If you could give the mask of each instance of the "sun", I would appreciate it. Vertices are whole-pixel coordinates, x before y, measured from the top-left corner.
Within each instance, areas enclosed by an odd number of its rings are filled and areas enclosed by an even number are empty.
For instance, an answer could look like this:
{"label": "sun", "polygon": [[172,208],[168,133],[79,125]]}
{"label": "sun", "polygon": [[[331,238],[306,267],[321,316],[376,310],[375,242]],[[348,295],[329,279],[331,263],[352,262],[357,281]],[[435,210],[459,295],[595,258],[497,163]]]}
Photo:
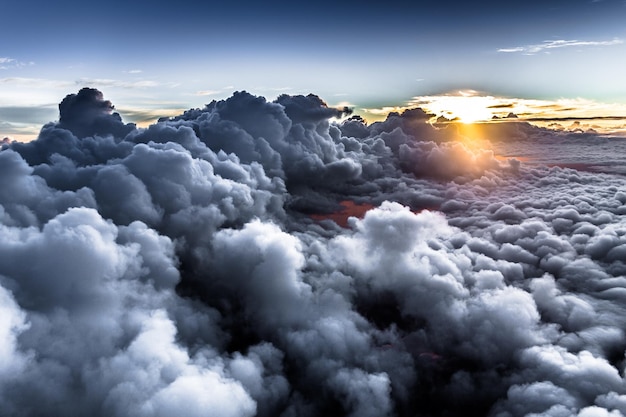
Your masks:
{"label": "sun", "polygon": [[441,97],[439,104],[448,114],[459,121],[468,124],[483,121],[487,121],[493,117],[493,113],[490,108],[493,103],[492,97],[475,95],[460,91],[458,95]]}
{"label": "sun", "polygon": [[481,106],[474,102],[469,101],[465,103],[459,100],[458,104],[449,110],[455,118],[456,117],[461,123],[469,124],[490,119],[493,115],[489,110]]}
{"label": "sun", "polygon": [[476,91],[472,90],[463,90],[443,95],[433,96],[415,97],[416,104],[425,108],[432,113],[443,116],[448,119],[453,119],[459,122],[467,124],[490,120],[494,117],[493,107],[499,104],[499,100],[491,96],[483,95]]}

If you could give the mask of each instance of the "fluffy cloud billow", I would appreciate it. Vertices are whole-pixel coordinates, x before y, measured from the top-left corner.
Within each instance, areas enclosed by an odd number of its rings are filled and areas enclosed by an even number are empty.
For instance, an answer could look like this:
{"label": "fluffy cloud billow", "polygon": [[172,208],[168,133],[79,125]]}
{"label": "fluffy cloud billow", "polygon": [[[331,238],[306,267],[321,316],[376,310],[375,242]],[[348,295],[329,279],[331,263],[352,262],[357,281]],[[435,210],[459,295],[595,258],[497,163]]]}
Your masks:
{"label": "fluffy cloud billow", "polygon": [[[61,100],[59,122],[46,124],[35,141],[3,143],[0,158],[3,186],[0,192],[0,411],[7,416],[372,416],[626,416],[625,352],[626,348],[626,196],[620,175],[569,169],[562,164],[526,163],[515,155],[580,138],[515,122],[485,126],[480,147],[471,144],[462,129],[430,123],[431,116],[420,109],[390,114],[385,121],[369,124],[357,116],[340,121],[351,109],[333,109],[317,96],[280,96],[274,102],[243,92],[142,129],[124,122],[101,92],[86,88]],[[587,133],[589,140],[607,141]]]}

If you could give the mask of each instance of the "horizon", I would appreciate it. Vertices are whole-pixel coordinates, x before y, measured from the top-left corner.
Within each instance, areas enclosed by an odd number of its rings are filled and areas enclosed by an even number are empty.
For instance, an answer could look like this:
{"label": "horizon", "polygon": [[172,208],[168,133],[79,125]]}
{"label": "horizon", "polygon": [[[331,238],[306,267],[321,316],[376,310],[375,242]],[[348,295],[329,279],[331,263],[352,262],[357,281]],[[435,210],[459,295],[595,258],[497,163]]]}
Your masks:
{"label": "horizon", "polygon": [[[499,97],[472,90],[460,90],[453,92],[429,96],[415,96],[401,105],[385,106],[378,108],[365,108],[353,106],[346,102],[338,102],[334,105],[324,102],[330,107],[349,108],[351,116],[359,116],[368,124],[385,120],[391,113],[401,113],[407,110],[420,109],[430,114],[430,124],[440,125],[448,123],[479,124],[515,122],[525,122],[554,131],[569,131],[583,133],[594,133],[611,136],[625,136],[626,129],[626,106],[618,103],[602,103],[581,98],[573,99],[543,100]],[[179,116],[188,110],[201,109],[210,104],[206,102],[204,106],[175,109],[165,112],[119,107],[114,102],[115,110],[125,122],[133,123],[142,129],[156,123],[159,119]],[[36,139],[42,126],[58,120],[58,105],[50,105],[40,114],[41,121],[23,125],[19,134],[0,134],[7,141],[27,142]],[[282,95],[291,95],[287,93],[281,93],[273,98],[257,96],[275,102]],[[222,98],[215,98],[210,101],[224,101],[233,95]],[[23,117],[14,111],[16,120]],[[344,116],[335,120],[340,122],[349,116]],[[53,112],[57,114],[54,118],[46,115]],[[11,125],[12,121],[6,121],[3,125]],[[234,94],[248,91],[233,91]],[[72,91],[67,96],[77,93]],[[87,86],[81,88],[95,88]]]}
{"label": "horizon", "polygon": [[[286,2],[209,6],[197,2],[174,8],[158,3],[131,5],[114,1],[93,9],[70,0],[56,3],[54,7],[36,0],[7,4],[4,11],[4,30],[15,35],[0,47],[0,136],[23,140],[32,140],[43,124],[57,119],[56,102],[86,86],[102,90],[127,120],[145,126],[160,117],[173,116],[191,108],[199,108],[211,101],[226,99],[235,91],[246,91],[272,100],[281,94],[317,94],[331,106],[349,106],[369,121],[384,119],[385,109],[415,107],[412,103],[472,91],[479,96],[558,107],[561,101],[561,117],[626,117],[626,84],[620,72],[626,62],[625,2],[618,0],[529,2],[502,7],[496,2],[399,5],[359,7],[353,2],[307,4],[299,7]],[[435,104],[439,115],[455,112]],[[556,117],[538,113],[539,118]],[[563,111],[572,107],[572,114]]]}

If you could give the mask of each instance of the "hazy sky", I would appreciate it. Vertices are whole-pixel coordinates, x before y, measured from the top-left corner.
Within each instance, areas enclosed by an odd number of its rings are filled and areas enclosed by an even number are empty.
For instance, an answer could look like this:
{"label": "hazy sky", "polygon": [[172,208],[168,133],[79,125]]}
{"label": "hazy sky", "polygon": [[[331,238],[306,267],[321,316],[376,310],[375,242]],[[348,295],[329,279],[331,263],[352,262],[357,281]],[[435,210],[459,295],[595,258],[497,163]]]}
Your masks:
{"label": "hazy sky", "polygon": [[461,89],[470,89],[498,96],[541,99],[583,98],[604,102],[626,103],[626,82],[622,75],[626,60],[626,3],[622,0],[587,0],[527,2],[428,2],[364,4],[350,1],[334,2],[215,2],[106,2],[22,0],[3,4],[0,58],[0,136],[16,135],[44,122],[58,118],[56,102],[85,85],[101,89],[127,120],[138,121],[152,117],[151,109],[160,114],[204,105],[213,99],[225,98],[237,89],[272,98],[280,94],[316,93],[330,104],[349,104],[358,109],[407,104],[413,97],[442,94]]}

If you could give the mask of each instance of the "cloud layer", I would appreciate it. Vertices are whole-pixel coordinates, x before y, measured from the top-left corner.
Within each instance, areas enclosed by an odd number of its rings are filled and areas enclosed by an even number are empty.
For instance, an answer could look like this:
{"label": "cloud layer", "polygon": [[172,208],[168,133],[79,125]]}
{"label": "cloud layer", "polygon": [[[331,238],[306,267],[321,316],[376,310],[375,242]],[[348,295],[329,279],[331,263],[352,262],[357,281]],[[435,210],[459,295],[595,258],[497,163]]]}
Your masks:
{"label": "cloud layer", "polygon": [[[626,299],[626,198],[622,177],[499,158],[492,150],[474,148],[454,125],[432,126],[421,108],[390,114],[385,121],[368,125],[356,116],[336,124],[329,119],[349,114],[349,109],[331,109],[317,96],[281,96],[273,102],[243,92],[142,129],[124,122],[99,90],[83,89],[61,101],[59,122],[46,124],[35,142],[3,144],[0,158],[0,324],[0,407],[4,415],[113,416],[543,416],[617,416],[626,414],[624,370]],[[521,123],[490,124],[490,136],[503,139],[494,147],[532,150],[552,139],[567,142],[577,138]],[[334,222],[349,207],[373,207],[362,216]]]}

